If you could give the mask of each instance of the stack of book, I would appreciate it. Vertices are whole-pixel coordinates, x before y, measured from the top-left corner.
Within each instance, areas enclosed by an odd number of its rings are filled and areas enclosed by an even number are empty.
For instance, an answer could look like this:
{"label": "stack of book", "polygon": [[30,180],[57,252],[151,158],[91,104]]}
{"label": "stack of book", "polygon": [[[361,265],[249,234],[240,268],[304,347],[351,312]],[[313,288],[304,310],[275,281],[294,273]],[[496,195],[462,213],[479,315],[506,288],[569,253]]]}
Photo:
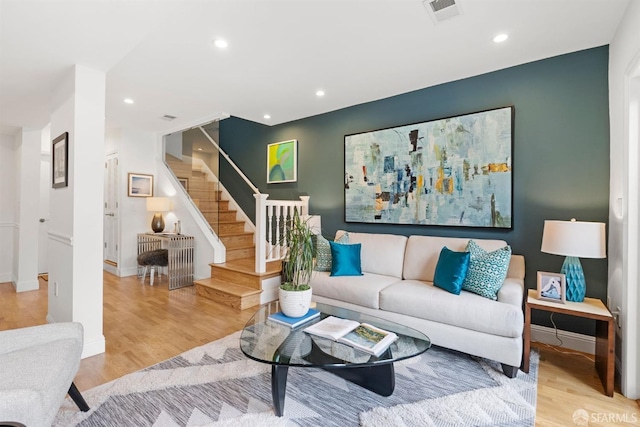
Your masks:
{"label": "stack of book", "polygon": [[330,316],[308,327],[303,331],[305,332],[325,338],[343,343],[365,352],[379,357],[392,343],[398,339],[396,334],[376,327],[366,323],[360,323],[356,321]]}
{"label": "stack of book", "polygon": [[269,315],[269,320],[273,322],[287,326],[291,328],[295,328],[312,320],[319,317],[321,313],[317,310],[310,308],[308,312],[303,316],[295,318],[286,316],[281,312],[276,313]]}

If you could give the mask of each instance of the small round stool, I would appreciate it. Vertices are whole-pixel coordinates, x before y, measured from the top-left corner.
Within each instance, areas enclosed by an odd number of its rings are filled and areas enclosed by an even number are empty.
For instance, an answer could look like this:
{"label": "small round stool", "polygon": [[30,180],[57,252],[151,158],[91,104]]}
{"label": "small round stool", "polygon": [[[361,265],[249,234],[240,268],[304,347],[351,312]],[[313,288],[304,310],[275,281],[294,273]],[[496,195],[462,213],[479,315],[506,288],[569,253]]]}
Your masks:
{"label": "small round stool", "polygon": [[[138,255],[137,259],[138,265],[145,267],[143,275],[141,280],[144,284],[148,268],[151,267],[150,276],[150,285],[153,286],[154,282],[154,275],[156,267],[164,267],[168,266],[168,249],[158,249],[144,252]],[[158,271],[158,275],[161,276],[160,271]]]}

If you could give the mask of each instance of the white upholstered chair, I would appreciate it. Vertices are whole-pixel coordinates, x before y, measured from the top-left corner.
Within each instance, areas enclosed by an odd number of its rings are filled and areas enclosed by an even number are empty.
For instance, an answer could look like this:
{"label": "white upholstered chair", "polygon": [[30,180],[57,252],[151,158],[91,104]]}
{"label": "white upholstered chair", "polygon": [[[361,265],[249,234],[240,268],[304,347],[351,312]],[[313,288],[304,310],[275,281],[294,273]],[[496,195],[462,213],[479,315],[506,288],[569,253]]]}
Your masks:
{"label": "white upholstered chair", "polygon": [[71,396],[82,412],[89,409],[80,393],[72,382],[79,368],[83,344],[83,329],[81,323],[65,322],[4,331],[0,331],[0,425],[18,425],[23,424],[29,427],[50,427],[67,393]]}

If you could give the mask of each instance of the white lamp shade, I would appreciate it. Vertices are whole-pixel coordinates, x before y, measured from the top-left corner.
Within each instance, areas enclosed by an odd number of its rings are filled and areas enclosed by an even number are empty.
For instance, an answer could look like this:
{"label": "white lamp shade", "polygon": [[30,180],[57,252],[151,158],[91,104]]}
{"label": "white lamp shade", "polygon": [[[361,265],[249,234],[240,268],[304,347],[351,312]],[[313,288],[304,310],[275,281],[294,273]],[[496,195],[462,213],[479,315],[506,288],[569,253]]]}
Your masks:
{"label": "white lamp shade", "polygon": [[163,197],[148,197],[146,200],[147,211],[154,212],[165,212],[170,210],[170,202],[169,198]]}
{"label": "white lamp shade", "polygon": [[563,221],[549,220],[545,220],[542,240],[541,251],[547,253],[558,255],[582,258],[606,258],[606,247],[605,224],[597,222]]}

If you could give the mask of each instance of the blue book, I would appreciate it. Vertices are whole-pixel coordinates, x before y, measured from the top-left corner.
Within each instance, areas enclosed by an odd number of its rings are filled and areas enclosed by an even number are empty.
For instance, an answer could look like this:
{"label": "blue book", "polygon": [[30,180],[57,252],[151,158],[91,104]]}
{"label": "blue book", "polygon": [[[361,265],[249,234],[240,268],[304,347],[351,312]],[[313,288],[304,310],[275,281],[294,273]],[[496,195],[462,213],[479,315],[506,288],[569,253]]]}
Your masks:
{"label": "blue book", "polygon": [[321,313],[317,310],[310,308],[308,312],[304,316],[295,318],[289,317],[280,312],[269,315],[269,319],[274,322],[288,326],[291,328],[294,328],[320,316]]}

